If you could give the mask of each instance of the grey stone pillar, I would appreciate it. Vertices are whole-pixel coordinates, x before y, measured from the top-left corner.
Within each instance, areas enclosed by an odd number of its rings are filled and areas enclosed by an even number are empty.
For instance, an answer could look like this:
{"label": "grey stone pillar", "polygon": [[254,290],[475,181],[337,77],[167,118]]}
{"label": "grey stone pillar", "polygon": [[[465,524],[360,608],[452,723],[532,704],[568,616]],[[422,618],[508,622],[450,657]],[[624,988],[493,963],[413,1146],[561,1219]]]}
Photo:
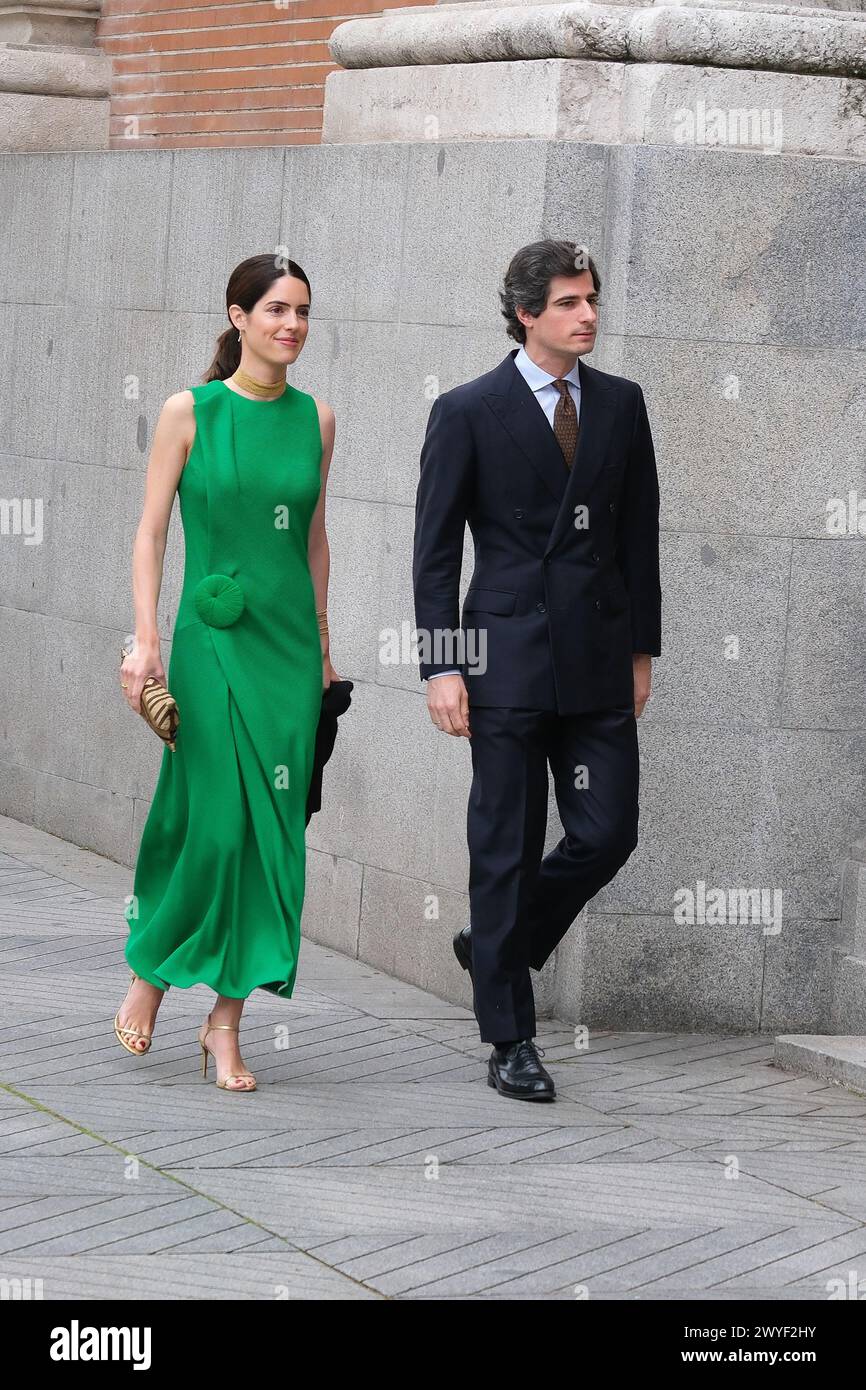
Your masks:
{"label": "grey stone pillar", "polygon": [[[399,166],[395,145],[408,144],[407,212],[399,243],[433,269],[413,273],[405,322],[432,340],[420,362],[413,336],[405,373],[436,372],[443,360],[459,381],[505,355],[492,269],[478,247],[488,241],[496,260],[535,236],[567,236],[600,250],[606,307],[595,366],[641,380],[647,392],[663,471],[666,642],[641,740],[643,751],[641,850],[572,927],[540,982],[542,999],[561,1017],[596,1028],[804,1032],[796,1049],[780,1037],[778,1059],[850,1081],[866,1030],[866,846],[847,847],[864,829],[863,658],[860,628],[848,643],[846,584],[862,616],[863,548],[828,529],[824,500],[865,488],[857,443],[845,426],[859,398],[862,312],[853,312],[863,227],[855,212],[866,153],[866,20],[862,0],[838,0],[824,7],[739,0],[532,4],[525,0],[442,2],[343,22],[331,35],[331,53],[344,69],[327,77],[322,141],[337,146],[389,145],[369,155],[376,168]],[[675,893],[704,879],[723,890],[781,889],[786,907],[777,934],[730,914],[723,927],[677,922],[670,907]],[[718,658],[719,635],[754,625],[748,678]],[[830,1061],[817,1037],[848,1034]],[[743,612],[732,618],[742,582],[752,587]],[[847,386],[835,401],[828,384],[839,373]],[[455,825],[463,810],[463,786],[451,809]],[[362,151],[346,149],[346,164],[363,163]],[[774,443],[796,415],[784,449]],[[827,385],[811,391],[831,360]],[[704,645],[684,633],[705,629]],[[375,221],[375,196],[363,213]]]}
{"label": "grey stone pillar", "polygon": [[48,3],[10,5],[0,10],[0,151],[36,151],[108,148],[110,61],[93,46],[102,0],[52,0]]}

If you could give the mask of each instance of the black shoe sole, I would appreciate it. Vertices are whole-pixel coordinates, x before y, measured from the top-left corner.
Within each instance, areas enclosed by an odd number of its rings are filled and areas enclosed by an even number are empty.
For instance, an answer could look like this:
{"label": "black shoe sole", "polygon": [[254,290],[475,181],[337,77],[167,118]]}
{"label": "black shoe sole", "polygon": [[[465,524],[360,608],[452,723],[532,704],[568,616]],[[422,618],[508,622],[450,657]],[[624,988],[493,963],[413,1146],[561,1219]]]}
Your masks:
{"label": "black shoe sole", "polygon": [[542,1102],[553,1101],[557,1098],[555,1092],[539,1093],[541,1092],[532,1093],[513,1091],[505,1089],[498,1084],[493,1077],[488,1074],[487,1081],[488,1086],[495,1088],[499,1094],[510,1098],[529,1101],[538,1101]]}

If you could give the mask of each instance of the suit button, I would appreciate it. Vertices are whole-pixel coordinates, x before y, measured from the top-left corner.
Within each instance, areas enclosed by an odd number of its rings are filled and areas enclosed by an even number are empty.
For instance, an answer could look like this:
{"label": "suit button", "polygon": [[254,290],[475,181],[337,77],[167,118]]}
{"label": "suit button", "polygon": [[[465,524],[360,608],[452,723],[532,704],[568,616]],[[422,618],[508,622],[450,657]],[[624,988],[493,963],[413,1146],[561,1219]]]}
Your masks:
{"label": "suit button", "polygon": [[599,562],[600,557],[597,553],[593,553],[592,558],[593,562]]}
{"label": "suit button", "polygon": [[524,511],[520,509],[515,509],[513,514],[515,518],[519,520],[524,518]]}
{"label": "suit button", "polygon": [[540,613],[546,613],[546,606],[542,603],[537,603],[537,611]]}
{"label": "suit button", "polygon": [[615,509],[615,503],[610,501],[609,505],[609,509],[612,513]]}
{"label": "suit button", "polygon": [[601,609],[602,605],[601,600],[598,599],[595,601],[595,605],[596,609]]}

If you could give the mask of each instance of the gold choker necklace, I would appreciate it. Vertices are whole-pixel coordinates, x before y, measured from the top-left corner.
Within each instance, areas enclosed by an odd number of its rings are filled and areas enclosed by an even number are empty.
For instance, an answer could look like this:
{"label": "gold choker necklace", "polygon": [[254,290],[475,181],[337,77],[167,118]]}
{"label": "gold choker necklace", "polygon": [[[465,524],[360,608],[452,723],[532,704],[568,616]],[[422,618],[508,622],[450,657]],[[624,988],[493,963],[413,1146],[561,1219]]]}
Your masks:
{"label": "gold choker necklace", "polygon": [[281,396],[286,391],[288,383],[286,379],[276,383],[263,383],[238,367],[235,371],[231,379],[239,387],[257,397],[264,399],[275,399]]}

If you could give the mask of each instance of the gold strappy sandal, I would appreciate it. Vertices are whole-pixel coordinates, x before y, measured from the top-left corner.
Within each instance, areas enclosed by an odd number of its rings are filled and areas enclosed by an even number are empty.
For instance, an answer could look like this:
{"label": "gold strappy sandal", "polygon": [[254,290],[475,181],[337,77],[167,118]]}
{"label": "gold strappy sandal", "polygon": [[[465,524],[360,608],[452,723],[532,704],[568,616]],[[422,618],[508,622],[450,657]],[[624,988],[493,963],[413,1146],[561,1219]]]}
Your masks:
{"label": "gold strappy sandal", "polygon": [[[252,1073],[244,1073],[230,1074],[221,1081],[217,1078],[216,1087],[236,1093],[251,1093],[257,1089],[256,1080]],[[202,1074],[206,1079],[207,1073],[208,1061],[210,1054],[201,1036],[196,1035],[202,1052]],[[205,1039],[210,1031],[219,1029],[229,1031],[239,1032],[239,1028],[228,1025],[214,1025],[210,1023],[210,1015],[208,1015],[208,1024],[204,1034]],[[236,1079],[252,1080],[253,1086],[239,1087],[229,1086],[227,1083]]]}
{"label": "gold strappy sandal", "polygon": [[[114,1029],[117,1039],[126,1050],[136,1056],[144,1056],[151,1047],[152,1035],[127,1027],[120,1028],[119,1023],[119,1009],[114,1019]],[[125,1040],[123,1034],[138,1038],[143,1038],[147,1040],[147,1046],[140,1048],[132,1045]],[[133,970],[131,971],[131,983],[138,978]]]}

